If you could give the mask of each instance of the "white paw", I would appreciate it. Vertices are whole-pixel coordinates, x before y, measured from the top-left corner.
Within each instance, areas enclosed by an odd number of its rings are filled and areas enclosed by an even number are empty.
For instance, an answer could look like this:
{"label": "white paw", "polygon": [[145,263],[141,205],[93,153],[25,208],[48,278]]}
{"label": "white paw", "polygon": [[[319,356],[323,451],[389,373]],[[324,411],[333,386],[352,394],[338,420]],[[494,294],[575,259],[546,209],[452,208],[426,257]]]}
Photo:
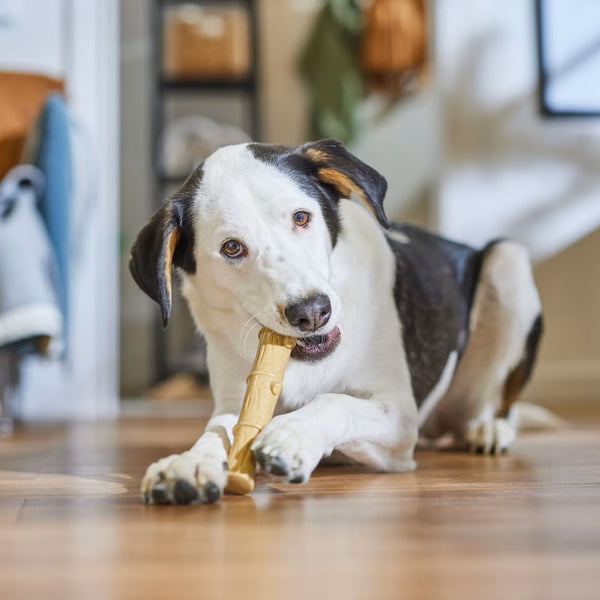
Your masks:
{"label": "white paw", "polygon": [[141,492],[143,500],[148,503],[167,504],[211,503],[216,501],[222,496],[227,478],[227,463],[224,459],[224,453],[212,451],[208,449],[194,449],[180,454],[176,454],[163,458],[149,466],[142,481]]}
{"label": "white paw", "polygon": [[487,454],[501,454],[513,445],[516,439],[516,433],[515,428],[505,419],[498,418],[489,420],[474,419],[468,423],[465,435],[466,439],[469,444],[471,452]]}
{"label": "white paw", "polygon": [[292,483],[305,483],[323,456],[323,450],[314,436],[291,415],[281,415],[274,418],[261,432],[251,446],[255,459],[264,471],[280,480]]}

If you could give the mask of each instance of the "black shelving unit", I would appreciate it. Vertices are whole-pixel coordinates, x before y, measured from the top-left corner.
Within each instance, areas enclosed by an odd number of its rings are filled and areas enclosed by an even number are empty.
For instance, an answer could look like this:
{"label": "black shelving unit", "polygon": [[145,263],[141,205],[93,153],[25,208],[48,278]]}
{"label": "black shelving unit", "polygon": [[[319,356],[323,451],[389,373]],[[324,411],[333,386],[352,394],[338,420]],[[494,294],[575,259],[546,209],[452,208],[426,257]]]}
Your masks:
{"label": "black shelving unit", "polygon": [[254,91],[255,87],[255,81],[253,77],[246,77],[244,78],[220,79],[221,78],[211,79],[161,79],[160,86],[162,90],[201,90],[205,92],[216,91],[231,90]]}
{"label": "black shelving unit", "polygon": [[[248,127],[251,137],[255,140],[260,140],[258,65],[258,47],[257,0],[232,0],[225,3],[212,0],[195,0],[191,3],[208,7],[237,6],[243,7],[247,11],[250,31],[250,71],[247,76],[234,78],[207,78],[177,79],[165,77],[162,70],[163,60],[163,27],[165,10],[176,5],[190,2],[190,0],[153,0],[152,21],[152,38],[153,42],[152,65],[153,72],[152,143],[152,160],[154,177],[153,186],[153,207],[158,208],[164,200],[168,187],[181,184],[185,178],[162,173],[160,164],[161,146],[165,124],[165,102],[172,94],[185,94],[200,97],[210,95],[243,95],[248,105]],[[167,330],[163,329],[160,316],[157,311],[154,326],[154,358],[156,378],[159,381],[170,375],[168,355]]]}

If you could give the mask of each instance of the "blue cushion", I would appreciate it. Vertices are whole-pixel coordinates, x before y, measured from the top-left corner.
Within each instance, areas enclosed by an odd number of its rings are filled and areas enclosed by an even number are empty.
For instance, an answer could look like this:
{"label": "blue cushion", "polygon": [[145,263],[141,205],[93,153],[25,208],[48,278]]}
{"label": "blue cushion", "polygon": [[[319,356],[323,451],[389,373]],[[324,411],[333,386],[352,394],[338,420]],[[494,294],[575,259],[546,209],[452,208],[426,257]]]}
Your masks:
{"label": "blue cushion", "polygon": [[59,302],[66,329],[67,323],[68,303],[70,223],[71,162],[69,138],[69,124],[65,100],[58,94],[51,94],[46,101],[38,122],[39,142],[35,163],[45,176],[45,185],[40,200],[39,208],[48,230],[50,241],[54,249],[57,261],[59,282]]}

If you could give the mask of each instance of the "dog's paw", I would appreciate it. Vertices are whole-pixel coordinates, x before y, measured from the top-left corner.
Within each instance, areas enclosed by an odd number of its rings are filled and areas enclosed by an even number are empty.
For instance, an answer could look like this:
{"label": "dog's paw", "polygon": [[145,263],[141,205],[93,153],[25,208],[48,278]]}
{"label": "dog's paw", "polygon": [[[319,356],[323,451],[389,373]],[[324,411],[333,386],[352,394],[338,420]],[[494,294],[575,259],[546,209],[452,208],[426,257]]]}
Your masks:
{"label": "dog's paw", "polygon": [[497,419],[485,420],[475,419],[469,422],[465,433],[466,441],[468,442],[471,452],[485,454],[501,454],[510,448],[516,440],[516,433],[515,429],[506,419],[496,418]]}
{"label": "dog's paw", "polygon": [[300,424],[288,415],[282,415],[273,419],[259,434],[251,447],[255,458],[262,470],[279,480],[291,483],[305,483],[323,456],[318,444]]}
{"label": "dog's paw", "polygon": [[180,454],[176,454],[163,458],[149,466],[142,481],[141,488],[142,499],[148,504],[203,504],[215,502],[222,496],[227,478],[227,463],[213,453],[201,450],[191,450]]}

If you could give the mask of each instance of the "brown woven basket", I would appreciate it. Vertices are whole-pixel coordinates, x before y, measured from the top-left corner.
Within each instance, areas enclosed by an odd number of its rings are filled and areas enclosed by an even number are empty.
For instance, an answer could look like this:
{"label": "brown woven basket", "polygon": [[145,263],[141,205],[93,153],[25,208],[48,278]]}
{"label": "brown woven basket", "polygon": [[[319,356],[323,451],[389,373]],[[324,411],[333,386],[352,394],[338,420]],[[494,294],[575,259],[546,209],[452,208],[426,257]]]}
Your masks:
{"label": "brown woven basket", "polygon": [[366,12],[361,52],[361,61],[364,72],[368,79],[375,83],[379,82],[384,83],[401,77],[407,73],[421,69],[425,65],[427,50],[426,10],[424,0],[374,0]]}
{"label": "brown woven basket", "polygon": [[172,78],[199,78],[240,77],[248,74],[250,70],[250,51],[248,18],[245,11],[234,7],[228,8],[206,8],[186,5],[168,11],[165,16],[163,40],[164,45],[163,60],[163,71],[166,76]]}

